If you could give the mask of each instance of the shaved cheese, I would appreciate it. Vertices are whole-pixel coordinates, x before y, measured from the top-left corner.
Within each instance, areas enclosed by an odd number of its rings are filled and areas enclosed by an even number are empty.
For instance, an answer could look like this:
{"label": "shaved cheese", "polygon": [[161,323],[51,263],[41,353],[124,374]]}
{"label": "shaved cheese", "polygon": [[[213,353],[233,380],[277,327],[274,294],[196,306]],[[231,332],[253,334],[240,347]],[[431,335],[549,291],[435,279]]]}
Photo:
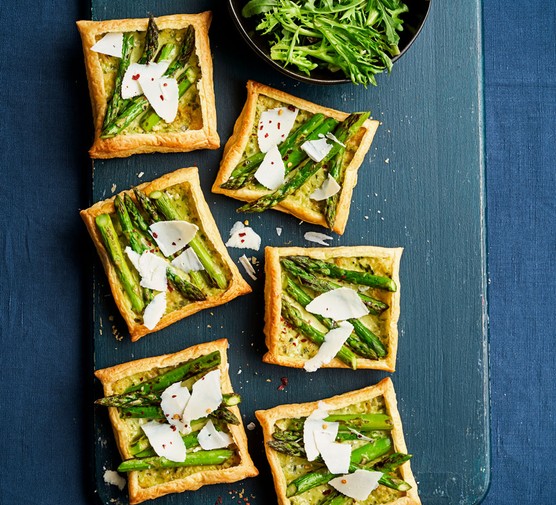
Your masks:
{"label": "shaved cheese", "polygon": [[367,499],[373,490],[377,488],[379,481],[383,474],[380,472],[357,469],[354,473],[344,475],[333,479],[329,481],[329,484],[344,495],[359,501],[363,501]]}
{"label": "shaved cheese", "polygon": [[340,323],[338,328],[333,328],[325,335],[323,343],[318,350],[317,354],[305,362],[304,367],[307,372],[314,372],[323,365],[329,363],[336,355],[352,332],[354,327],[349,322],[345,321]]}
{"label": "shaved cheese", "polygon": [[158,456],[164,457],[171,461],[178,462],[183,462],[186,458],[186,448],[179,432],[175,427],[168,424],[162,424],[156,421],[151,421],[141,426],[148,439],[150,444]]}
{"label": "shaved cheese", "polygon": [[154,329],[164,314],[166,310],[167,304],[166,297],[166,293],[162,292],[155,296],[151,302],[146,306],[143,316],[143,321],[145,326],[150,330]]}
{"label": "shaved cheese", "polygon": [[103,37],[96,42],[91,48],[92,51],[103,54],[120,58],[122,57],[123,37],[123,33],[119,32],[114,33],[108,33]]}
{"label": "shaved cheese", "polygon": [[126,247],[124,251],[128,257],[130,261],[137,271],[139,271],[139,263],[140,255],[131,249],[131,247],[127,246]]}
{"label": "shaved cheese", "polygon": [[317,243],[326,246],[330,245],[324,241],[328,240],[332,240],[334,238],[333,237],[317,232],[306,232],[304,235],[305,240]]}
{"label": "shaved cheese", "polygon": [[306,306],[306,310],[311,313],[320,315],[324,317],[328,317],[336,321],[342,321],[353,318],[359,318],[366,315],[370,312],[358,296],[357,292],[352,289],[346,287],[342,287],[324,293],[316,297]]}
{"label": "shaved cheese", "polygon": [[347,427],[349,431],[357,436],[358,440],[362,440],[372,442],[375,440],[367,436],[352,428]]}
{"label": "shaved cheese", "polygon": [[134,251],[129,246],[125,248],[125,252],[133,265],[139,273],[141,278],[140,283],[142,287],[159,291],[167,291],[167,286],[166,270],[167,272],[168,262],[159,256],[147,251],[140,255]]}
{"label": "shaved cheese", "polygon": [[298,108],[281,107],[264,111],[261,113],[258,125],[257,135],[259,148],[261,152],[266,153],[270,148],[279,144],[287,138],[293,126],[298,113]]}
{"label": "shaved cheese", "polygon": [[241,221],[237,221],[232,228],[230,232],[230,239],[224,244],[228,247],[253,249],[258,251],[261,243],[261,237],[251,228],[245,226]]}
{"label": "shaved cheese", "polygon": [[181,382],[177,382],[165,389],[161,396],[161,408],[168,423],[178,428],[181,433],[187,430],[182,418],[183,412],[190,399],[191,395],[187,387],[182,387]]}
{"label": "shaved cheese", "polygon": [[149,229],[153,237],[163,254],[167,257],[172,255],[184,248],[195,236],[199,228],[195,225],[186,221],[174,220],[176,221],[164,221],[156,222],[150,225]]}
{"label": "shaved cheese", "polygon": [[121,87],[121,95],[123,99],[126,99],[143,94],[143,90],[139,81],[148,79],[152,82],[156,81],[162,76],[169,66],[169,62],[165,61],[164,62],[143,64],[137,63],[130,64],[123,77]]}
{"label": "shaved cheese", "polygon": [[322,161],[330,151],[334,145],[328,142],[326,138],[321,138],[315,140],[305,141],[300,147],[313,161],[318,162]]}
{"label": "shaved cheese", "polygon": [[327,199],[332,196],[336,194],[340,191],[341,187],[335,179],[329,174],[327,178],[323,183],[320,188],[316,189],[310,196],[310,199],[317,201],[321,201]]}
{"label": "shaved cheese", "polygon": [[217,431],[211,419],[200,431],[198,437],[199,443],[202,449],[207,450],[224,448],[230,445],[233,441],[232,437],[228,433]]}
{"label": "shaved cheese", "polygon": [[219,407],[222,402],[222,397],[220,381],[220,370],[218,369],[207,374],[193,384],[192,389],[191,397],[183,412],[183,419],[186,426],[190,425],[191,421],[205,417]]}
{"label": "shaved cheese", "polygon": [[172,261],[171,264],[187,273],[193,271],[199,271],[206,270],[194,250],[190,247],[189,247]]}
{"label": "shaved cheese", "polygon": [[317,431],[314,433],[316,445],[328,469],[331,473],[338,474],[347,473],[349,470],[351,454],[352,449],[350,444],[345,444],[334,442],[335,437],[331,440],[327,433],[324,437],[322,432]]}
{"label": "shaved cheese", "polygon": [[253,280],[257,280],[256,273],[251,263],[248,258],[244,255],[243,255],[239,258],[239,262],[241,263],[244,268],[246,272]]}
{"label": "shaved cheese", "polygon": [[179,93],[178,84],[176,78],[162,77],[158,79],[152,79],[152,77],[144,74],[139,77],[138,81],[145,96],[156,113],[167,123],[173,122],[176,117],[178,109]]}
{"label": "shaved cheese", "polygon": [[283,229],[280,227],[276,227],[276,232],[278,236],[281,236]]}
{"label": "shaved cheese", "polygon": [[115,485],[121,490],[125,487],[126,479],[117,472],[112,470],[106,470],[103,475],[104,482],[108,484]]}
{"label": "shaved cheese", "polygon": [[337,138],[333,133],[330,132],[326,134],[326,138],[327,138],[338,144],[343,147],[346,147],[346,145]]}
{"label": "shaved cheese", "polygon": [[330,423],[329,422],[325,423],[323,421],[328,415],[329,406],[319,401],[318,408],[311,413],[305,420],[303,428],[303,441],[308,461],[313,461],[317,458],[319,454],[314,435],[315,431],[329,431],[333,441],[334,440],[338,431],[339,423],[334,422]]}
{"label": "shaved cheese", "polygon": [[284,182],[285,174],[285,166],[277,146],[272,146],[267,152],[264,159],[255,173],[254,177],[258,182],[270,190],[274,190],[281,186]]}

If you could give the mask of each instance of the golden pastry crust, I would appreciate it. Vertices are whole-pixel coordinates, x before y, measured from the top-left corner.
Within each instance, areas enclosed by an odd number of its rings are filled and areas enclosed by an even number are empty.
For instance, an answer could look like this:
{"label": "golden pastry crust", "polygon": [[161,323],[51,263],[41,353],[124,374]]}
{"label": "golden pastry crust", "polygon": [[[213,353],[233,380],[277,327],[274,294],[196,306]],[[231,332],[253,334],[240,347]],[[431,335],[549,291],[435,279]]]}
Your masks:
{"label": "golden pastry crust", "polygon": [[220,142],[216,127],[216,111],[213,80],[212,60],[209,43],[208,32],[212,16],[211,11],[198,14],[179,14],[155,18],[159,30],[170,29],[182,29],[191,24],[195,30],[195,51],[203,75],[197,84],[202,116],[202,128],[195,130],[188,130],[184,132],[148,133],[117,135],[112,138],[104,139],[100,138],[107,102],[103,73],[98,54],[90,50],[99,36],[111,32],[145,31],[148,23],[148,19],[131,19],[100,21],[78,21],[77,25],[81,35],[90,95],[92,106],[95,131],[94,141],[89,153],[92,158],[103,158],[126,157],[134,154],[156,152],[186,152],[199,149],[216,149],[220,147]]}
{"label": "golden pastry crust", "polygon": [[[322,260],[329,260],[335,258],[375,258],[383,260],[388,263],[391,269],[391,277],[399,288],[394,292],[384,292],[384,301],[390,306],[383,315],[386,319],[384,327],[388,337],[386,357],[376,360],[357,358],[357,369],[373,369],[394,372],[395,368],[398,342],[398,333],[397,324],[400,312],[400,289],[399,266],[403,248],[386,248],[370,246],[353,246],[351,247],[319,248],[285,247],[278,248],[272,247],[265,247],[265,324],[264,328],[265,340],[268,351],[263,357],[264,362],[297,368],[302,368],[306,360],[300,357],[290,357],[280,351],[279,340],[283,325],[281,314],[282,284],[282,272],[280,261],[282,257],[299,255],[311,257]],[[330,363],[322,366],[329,368],[349,368],[340,359],[334,358]]]}
{"label": "golden pastry crust", "polygon": [[[318,408],[318,401],[308,403],[280,405],[271,409],[255,411],[255,414],[263,430],[265,449],[266,455],[270,465],[279,505],[290,505],[291,501],[286,496],[287,483],[276,452],[267,445],[272,438],[276,422],[282,419],[288,419],[306,417]],[[339,409],[380,396],[384,397],[388,415],[391,417],[393,428],[390,433],[395,452],[408,453],[404,438],[401,420],[397,407],[397,402],[393,384],[390,378],[385,378],[375,385],[322,400],[333,410]],[[416,484],[409,461],[399,467],[403,479],[413,487],[404,496],[387,505],[421,505]]]}
{"label": "golden pastry crust", "polygon": [[[230,432],[238,449],[239,463],[229,468],[217,470],[203,470],[183,478],[145,488],[140,486],[138,480],[139,471],[128,472],[128,484],[130,503],[136,504],[149,499],[153,499],[167,494],[199,489],[200,487],[208,484],[229,483],[259,475],[248,452],[247,439],[240,412],[238,406],[229,407],[240,421],[240,425],[228,425]],[[216,341],[200,344],[176,353],[143,359],[96,371],[95,375],[102,383],[105,396],[116,394],[114,384],[121,379],[157,368],[175,366],[181,363],[215,351],[219,351],[222,359],[219,367],[221,372],[221,388],[223,393],[233,393],[232,385],[229,377],[227,355],[228,342],[225,338]],[[120,418],[117,408],[109,408],[109,415],[119,451],[124,460],[133,457],[128,449],[129,442],[126,421]]]}
{"label": "golden pastry crust", "polygon": [[[213,193],[219,193],[248,202],[256,200],[270,191],[248,188],[243,188],[236,190],[225,189],[220,186],[228,180],[231,174],[240,161],[252,132],[257,110],[257,101],[260,95],[267,96],[285,104],[290,104],[300,109],[314,114],[321,113],[341,121],[348,117],[347,113],[324,107],[296,97],[284,92],[253,81],[247,81],[247,100],[240,115],[235,123],[232,135],[226,143],[218,174],[212,188]],[[365,130],[358,147],[352,159],[346,168],[337,208],[337,215],[332,230],[340,235],[344,232],[349,213],[353,190],[357,182],[357,173],[371,144],[379,124],[377,120],[367,120],[363,126]],[[325,217],[322,213],[302,206],[288,197],[272,208],[282,212],[289,213],[306,222],[328,227]]]}
{"label": "golden pastry crust", "polygon": [[[178,184],[187,183],[191,198],[191,206],[197,213],[200,220],[200,228],[205,233],[207,241],[215,250],[227,269],[226,273],[229,283],[226,290],[214,296],[209,296],[203,301],[192,302],[177,310],[165,314],[153,330],[149,330],[142,322],[137,320],[127,296],[124,291],[101,236],[95,223],[95,218],[102,213],[115,213],[114,200],[116,195],[106,200],[96,203],[91,207],[80,212],[98,252],[108,278],[114,300],[128,327],[133,342],[147,334],[161,329],[177,321],[204,309],[224,304],[238,296],[251,292],[249,284],[244,280],[235,264],[230,257],[221,237],[216,224],[201,190],[197,167],[189,167],[167,174],[151,182],[142,184],[137,187],[147,194],[156,190],[161,190]],[[120,195],[126,193],[135,198],[132,191],[124,191]]]}

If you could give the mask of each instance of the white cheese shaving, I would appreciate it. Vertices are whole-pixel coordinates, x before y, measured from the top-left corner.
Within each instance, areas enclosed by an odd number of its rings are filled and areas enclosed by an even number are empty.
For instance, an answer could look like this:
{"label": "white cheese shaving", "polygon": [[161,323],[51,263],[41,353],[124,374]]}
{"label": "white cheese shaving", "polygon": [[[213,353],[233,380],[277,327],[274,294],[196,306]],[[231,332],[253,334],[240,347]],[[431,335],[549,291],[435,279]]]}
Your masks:
{"label": "white cheese shaving", "polygon": [[[329,406],[319,401],[318,408],[311,413],[305,420],[303,428],[303,441],[308,461],[313,461],[317,458],[319,454],[314,435],[315,431],[328,431],[333,435],[332,440],[334,440],[337,434],[339,423],[322,422],[328,415]],[[322,425],[326,426],[324,429]]]}
{"label": "white cheese shaving", "polygon": [[334,238],[333,237],[317,232],[306,232],[304,235],[305,240],[326,246],[330,245],[324,241],[328,240],[332,240]]}
{"label": "white cheese shaving", "polygon": [[187,387],[183,387],[180,382],[176,382],[165,389],[161,396],[161,408],[168,423],[178,428],[181,433],[187,430],[182,418],[183,412],[187,404],[190,399],[191,395]]}
{"label": "white cheese shaving", "polygon": [[323,183],[320,188],[318,188],[311,193],[310,199],[317,201],[325,200],[332,196],[336,194],[340,191],[341,187],[335,179],[329,174],[327,178]]}
{"label": "white cheese shaving", "polygon": [[263,160],[254,175],[255,179],[261,184],[270,190],[274,190],[281,186],[284,182],[285,176],[285,166],[277,146],[272,146],[267,152]]}
{"label": "white cheese shaving", "polygon": [[103,37],[96,42],[91,48],[92,51],[103,54],[120,58],[122,57],[123,39],[123,33],[119,32],[113,33],[108,33]]}
{"label": "white cheese shaving", "polygon": [[256,426],[254,422],[249,422],[251,423],[247,424],[246,428],[250,431],[252,431],[256,429]]}
{"label": "white cheese shaving", "polygon": [[224,244],[228,247],[253,249],[258,251],[261,243],[261,237],[250,227],[245,226],[241,221],[237,221],[232,228],[230,232],[230,239]]}
{"label": "white cheese shaving", "polygon": [[142,75],[138,80],[142,90],[149,103],[157,114],[167,123],[172,123],[176,117],[178,109],[179,93],[178,84],[176,78],[164,77],[154,80],[149,76]]}
{"label": "white cheese shaving", "polygon": [[126,99],[143,94],[143,90],[139,81],[148,79],[152,82],[156,81],[162,76],[169,66],[169,62],[162,62],[156,63],[155,62],[147,64],[134,63],[130,64],[123,77],[121,87],[121,95],[123,99]]}
{"label": "white cheese shaving", "polygon": [[279,144],[287,138],[293,126],[298,113],[298,108],[281,107],[264,111],[261,113],[258,125],[257,135],[259,148],[261,152],[266,153],[270,148]]}
{"label": "white cheese shaving", "polygon": [[167,282],[166,273],[168,264],[164,259],[159,256],[147,251],[140,255],[127,246],[125,252],[133,265],[140,275],[141,279],[139,284],[143,287],[159,291],[167,291]]}
{"label": "white cheese shaving", "polygon": [[347,474],[333,479],[329,481],[329,484],[344,495],[359,501],[363,501],[367,499],[373,490],[378,487],[378,482],[383,474],[379,472],[358,469],[353,473]]}
{"label": "white cheese shaving", "polygon": [[321,138],[315,140],[305,141],[300,147],[313,161],[318,162],[322,161],[330,151],[334,145],[328,142],[326,138]]}
{"label": "white cheese shaving", "polygon": [[278,236],[281,236],[283,229],[280,227],[276,227],[276,232]]}
{"label": "white cheese shaving", "polygon": [[143,316],[143,321],[145,326],[150,330],[154,329],[164,314],[166,310],[167,305],[166,296],[166,292],[162,292],[155,296],[145,309]]}
{"label": "white cheese shaving", "polygon": [[349,428],[348,426],[349,431],[357,436],[358,440],[361,440],[373,442],[374,439],[371,438],[367,436],[352,428]]}
{"label": "white cheese shaving", "polygon": [[211,419],[200,431],[198,437],[199,444],[203,450],[208,450],[217,449],[226,447],[233,443],[233,439],[228,433],[217,431]]}
{"label": "white cheese shaving", "polygon": [[184,410],[183,415],[184,423],[189,426],[191,421],[205,417],[219,407],[222,402],[222,397],[220,379],[220,370],[218,369],[210,372],[193,384],[192,389],[191,397]]}
{"label": "white cheese shaving", "polygon": [[323,344],[319,348],[315,356],[306,361],[304,365],[304,369],[309,372],[313,372],[320,368],[322,365],[327,364],[334,358],[352,332],[354,327],[347,321],[342,321],[337,328],[333,328],[325,335]]}
{"label": "white cheese shaving", "polygon": [[336,321],[343,321],[353,318],[359,318],[366,315],[370,312],[359,297],[356,291],[350,288],[342,287],[324,293],[316,297],[306,306],[306,310],[311,313],[320,315],[324,317],[328,317]]}
{"label": "white cheese shaving", "polygon": [[326,134],[326,138],[327,138],[338,144],[343,147],[346,147],[346,145],[337,138],[333,133],[330,132]]}
{"label": "white cheese shaving", "polygon": [[[346,443],[345,444],[334,442],[336,435],[331,439],[328,433],[319,431],[315,431],[314,435],[317,448],[330,473],[339,474],[347,473],[349,470],[351,454],[351,445]],[[336,434],[338,430],[336,428]]]}
{"label": "white cheese shaving", "polygon": [[175,221],[164,221],[156,222],[150,225],[149,229],[161,252],[167,257],[172,255],[184,248],[195,236],[199,228],[195,225],[186,221],[173,220]]}
{"label": "white cheese shaving", "polygon": [[257,280],[256,273],[256,272],[248,258],[244,255],[243,255],[239,258],[239,262],[240,262],[251,279],[256,280]]}
{"label": "white cheese shaving", "polygon": [[186,448],[179,432],[175,427],[166,423],[162,424],[156,421],[151,421],[141,426],[148,439],[150,444],[158,456],[164,457],[171,461],[178,462],[183,462],[186,458]]}
{"label": "white cheese shaving", "polygon": [[126,479],[117,472],[112,470],[106,470],[103,475],[104,482],[108,484],[117,486],[122,491],[126,484]]}
{"label": "white cheese shaving", "polygon": [[187,273],[193,271],[199,271],[206,270],[194,250],[190,247],[189,247],[172,261],[171,264],[178,268]]}

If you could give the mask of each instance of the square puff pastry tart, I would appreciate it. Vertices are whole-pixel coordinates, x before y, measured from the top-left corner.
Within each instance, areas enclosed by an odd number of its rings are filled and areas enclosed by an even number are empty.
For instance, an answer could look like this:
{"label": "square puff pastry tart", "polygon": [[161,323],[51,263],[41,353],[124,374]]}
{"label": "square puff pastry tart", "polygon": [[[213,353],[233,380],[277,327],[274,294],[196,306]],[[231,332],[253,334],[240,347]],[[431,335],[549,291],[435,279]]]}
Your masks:
{"label": "square puff pastry tart", "polygon": [[119,58],[92,51],[92,46],[108,33],[136,32],[132,59],[135,63],[140,57],[143,50],[148,19],[131,19],[100,21],[78,21],[77,25],[81,35],[94,120],[94,141],[89,153],[92,158],[103,158],[126,157],[134,154],[156,152],[186,152],[199,149],[218,149],[220,143],[216,127],[216,115],[213,79],[212,60],[209,43],[208,32],[212,16],[211,11],[198,14],[180,14],[154,18],[159,31],[159,49],[165,41],[176,42],[172,37],[183,37],[183,31],[190,25],[194,28],[195,41],[193,54],[189,61],[189,67],[196,70],[197,81],[193,83],[179,100],[178,112],[175,120],[169,124],[162,120],[148,131],[143,130],[140,125],[141,115],[119,133],[107,138],[102,138],[103,122],[112,93],[119,64]]}
{"label": "square puff pastry tart", "polygon": [[[284,316],[284,308],[289,305],[305,322],[325,335],[330,329],[305,309],[305,305],[295,298],[295,289],[291,290],[292,282],[313,299],[322,293],[314,290],[298,276],[295,270],[287,270],[285,262],[305,273],[303,265],[295,262],[314,259],[324,266],[331,264],[340,269],[381,276],[391,283],[393,290],[380,289],[352,283],[337,276],[330,276],[320,271],[309,271],[317,280],[332,283],[337,287],[347,287],[357,291],[366,300],[365,307],[379,307],[376,311],[369,309],[369,313],[359,318],[355,324],[359,326],[352,335],[359,339],[369,341],[376,354],[371,359],[364,357],[346,342],[349,348],[353,349],[356,357],[356,368],[395,371],[398,337],[397,323],[400,311],[400,293],[399,266],[403,249],[368,246],[352,246],[331,248],[265,247],[265,342],[269,351],[263,357],[264,362],[301,369],[319,350],[319,346],[312,341],[303,332],[296,329]],[[347,364],[338,358],[339,354],[328,363],[321,366],[335,368],[348,368]]]}
{"label": "square puff pastry tart", "polygon": [[[279,505],[294,505],[300,503],[311,505],[320,503],[324,492],[334,491],[330,485],[325,484],[313,489],[317,500],[313,502],[310,498],[311,489],[297,496],[288,498],[287,493],[288,484],[294,479],[306,473],[307,460],[303,458],[294,458],[276,451],[268,445],[273,439],[273,432],[281,429],[282,424],[288,420],[307,417],[323,404],[316,401],[307,403],[282,405],[266,410],[255,411],[255,414],[263,429],[266,455],[270,465]],[[391,430],[388,431],[391,444],[390,451],[407,454],[400,415],[397,409],[397,402],[393,384],[390,378],[386,378],[375,385],[322,400],[330,414],[345,414],[354,413],[371,414],[375,413],[389,415]],[[421,505],[416,483],[409,462],[407,460],[395,470],[396,478],[401,478],[412,487],[406,491],[396,491],[380,484],[371,494],[367,500],[362,501],[348,500],[352,504],[381,503],[391,505]],[[292,465],[293,469],[288,467],[288,458],[293,458]],[[379,495],[379,501],[375,501],[374,495]]]}
{"label": "square puff pastry tart", "polygon": [[[135,504],[171,493],[196,490],[207,484],[230,483],[258,475],[258,471],[254,465],[248,452],[247,439],[240,412],[237,406],[228,407],[239,421],[238,425],[228,424],[229,433],[233,439],[234,449],[233,461],[223,463],[221,468],[199,466],[169,469],[132,471],[128,473],[128,487],[130,503]],[[105,397],[123,393],[128,387],[152,378],[166,369],[217,351],[220,353],[220,378],[222,394],[233,393],[232,385],[229,377],[227,355],[228,342],[225,338],[216,341],[199,344],[176,353],[138,360],[103,369],[97,370],[94,375],[102,382]],[[121,417],[118,408],[109,406],[109,416],[121,457],[125,460],[134,457],[129,447],[141,432],[138,419]]]}
{"label": "square puff pastry tart", "polygon": [[[232,135],[225,146],[220,168],[212,189],[213,193],[221,193],[236,199],[250,202],[272,192],[261,185],[250,182],[239,189],[227,189],[223,186],[230,178],[234,170],[243,159],[259,151],[257,144],[257,131],[261,114],[265,110],[281,107],[296,107],[299,111],[292,132],[305,121],[317,113],[322,113],[326,117],[342,121],[348,117],[347,113],[321,106],[256,82],[250,81],[247,84],[247,100],[242,111],[235,124]],[[344,232],[349,213],[353,190],[357,182],[357,173],[371,144],[379,123],[375,120],[366,120],[353,143],[349,143],[347,151],[350,156],[345,156],[343,161],[344,175],[339,194],[335,219],[331,229],[340,235]],[[316,201],[309,198],[310,194],[322,185],[326,178],[326,173],[321,169],[297,190],[272,208],[292,215],[306,222],[329,227],[324,212],[324,201]]]}
{"label": "square puff pastry tart", "polygon": [[[186,213],[187,220],[199,227],[195,237],[208,254],[210,263],[218,270],[226,287],[210,285],[211,279],[205,272],[194,272],[205,280],[201,284],[206,299],[197,301],[183,297],[177,289],[167,290],[167,307],[164,314],[153,329],[147,328],[143,321],[144,307],[141,313],[134,309],[132,301],[121,280],[105,242],[96,222],[98,216],[108,214],[118,230],[121,226],[115,210],[115,200],[118,195],[97,203],[80,213],[85,223],[103,264],[115,302],[128,327],[133,342],[153,331],[157,331],[177,321],[204,309],[224,304],[241,295],[251,292],[251,288],[241,275],[228,253],[201,189],[197,167],[179,169],[153,181],[139,185],[137,189],[148,195],[155,191],[162,192],[180,205],[180,209]],[[123,259],[138,284],[138,275],[128,256],[124,251],[129,242],[124,233],[117,232]],[[129,190],[119,194],[120,198],[126,194],[131,197],[137,208],[141,208],[133,191]],[[145,232],[144,236],[154,248],[155,245],[151,235]],[[145,299],[144,306],[149,305]],[[172,255],[167,260],[172,260]]]}

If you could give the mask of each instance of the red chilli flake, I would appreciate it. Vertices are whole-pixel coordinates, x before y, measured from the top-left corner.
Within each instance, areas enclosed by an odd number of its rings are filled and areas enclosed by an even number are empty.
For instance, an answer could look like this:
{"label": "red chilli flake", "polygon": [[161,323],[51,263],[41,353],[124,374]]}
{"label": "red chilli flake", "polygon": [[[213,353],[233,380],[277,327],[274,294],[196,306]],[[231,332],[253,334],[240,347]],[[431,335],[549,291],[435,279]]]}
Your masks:
{"label": "red chilli flake", "polygon": [[266,138],[268,138],[269,134],[267,133],[263,136]]}
{"label": "red chilli flake", "polygon": [[153,236],[155,239],[159,237],[158,236],[157,233],[153,232]]}
{"label": "red chilli flake", "polygon": [[247,234],[245,232],[241,232],[237,235],[239,235],[239,237],[243,237]]}
{"label": "red chilli flake", "polygon": [[279,385],[277,389],[280,391],[284,390],[285,388],[288,384],[288,379],[287,377],[283,377],[279,380],[281,380],[281,384]]}
{"label": "red chilli flake", "polygon": [[222,503],[222,497],[220,496],[218,496],[216,500],[215,505],[222,505],[223,501]]}
{"label": "red chilli flake", "polygon": [[136,74],[132,76],[132,80],[138,80],[140,78],[140,74]]}
{"label": "red chilli flake", "polygon": [[162,84],[164,85],[162,86],[167,87],[168,84],[166,82]]}
{"label": "red chilli flake", "polygon": [[164,101],[164,97],[165,96],[161,95],[160,96],[161,101]]}

